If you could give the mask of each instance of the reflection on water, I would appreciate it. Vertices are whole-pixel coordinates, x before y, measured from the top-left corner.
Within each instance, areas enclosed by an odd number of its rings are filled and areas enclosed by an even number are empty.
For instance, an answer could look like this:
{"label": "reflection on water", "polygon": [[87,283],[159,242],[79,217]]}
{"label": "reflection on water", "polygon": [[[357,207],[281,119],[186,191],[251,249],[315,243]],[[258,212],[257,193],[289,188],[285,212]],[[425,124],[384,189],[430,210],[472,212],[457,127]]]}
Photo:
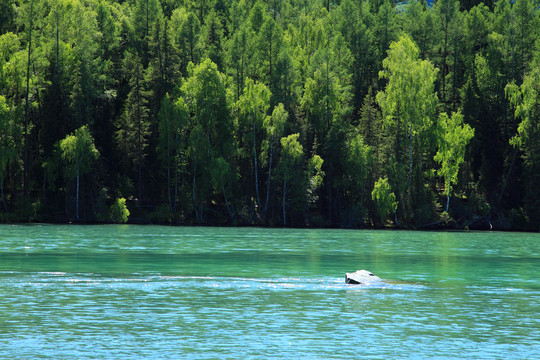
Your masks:
{"label": "reflection on water", "polygon": [[[250,359],[273,358],[317,359],[366,357],[372,359],[417,358],[532,359],[540,352],[540,280],[538,274],[540,239],[534,234],[436,233],[319,230],[184,228],[121,226],[0,226],[0,358],[189,359]],[[344,285],[344,272],[367,268],[388,282],[371,286]]]}

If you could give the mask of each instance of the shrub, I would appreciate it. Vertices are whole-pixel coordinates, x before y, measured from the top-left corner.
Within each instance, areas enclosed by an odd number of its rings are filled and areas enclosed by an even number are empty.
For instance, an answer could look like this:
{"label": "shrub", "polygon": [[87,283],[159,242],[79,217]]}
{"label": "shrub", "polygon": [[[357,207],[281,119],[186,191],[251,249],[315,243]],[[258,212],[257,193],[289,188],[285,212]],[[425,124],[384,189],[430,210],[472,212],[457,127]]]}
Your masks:
{"label": "shrub", "polygon": [[110,209],[111,217],[112,222],[117,223],[126,223],[130,214],[129,210],[127,209],[126,202],[125,198],[120,198],[115,200],[115,202],[111,205]]}
{"label": "shrub", "polygon": [[378,214],[380,218],[381,223],[384,227],[385,218],[391,213],[394,213],[397,208],[396,195],[392,192],[387,178],[379,178],[379,180],[374,184],[374,188],[372,192],[372,200],[375,202]]}

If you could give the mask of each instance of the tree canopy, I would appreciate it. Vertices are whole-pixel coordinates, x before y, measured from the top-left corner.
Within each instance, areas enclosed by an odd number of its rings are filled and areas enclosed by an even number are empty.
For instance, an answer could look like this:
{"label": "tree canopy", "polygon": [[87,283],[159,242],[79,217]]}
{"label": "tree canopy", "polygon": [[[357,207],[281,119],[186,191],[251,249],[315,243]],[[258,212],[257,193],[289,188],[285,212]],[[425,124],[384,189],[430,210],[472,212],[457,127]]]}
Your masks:
{"label": "tree canopy", "polygon": [[449,216],[474,229],[475,219],[484,218],[497,228],[540,229],[540,199],[535,188],[540,173],[539,122],[540,13],[537,0],[500,0],[486,4],[475,1],[439,0],[433,3],[414,0],[403,3],[388,1],[207,0],[203,1],[137,0],[8,0],[0,4],[0,221],[122,221],[145,222],[165,223],[363,227],[392,225],[386,217],[393,213],[393,226],[421,228],[439,223]]}

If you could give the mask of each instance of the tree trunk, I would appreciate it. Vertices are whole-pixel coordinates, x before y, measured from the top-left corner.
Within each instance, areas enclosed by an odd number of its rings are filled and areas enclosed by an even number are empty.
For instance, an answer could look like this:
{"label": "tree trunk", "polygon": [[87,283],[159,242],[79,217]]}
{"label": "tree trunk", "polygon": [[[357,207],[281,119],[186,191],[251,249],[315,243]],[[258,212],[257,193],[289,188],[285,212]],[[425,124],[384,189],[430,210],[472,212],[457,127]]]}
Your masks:
{"label": "tree trunk", "polygon": [[273,138],[270,144],[270,151],[269,168],[267,186],[267,191],[264,209],[263,214],[263,219],[266,219],[268,207],[270,193],[271,177],[272,168],[273,154]]}
{"label": "tree trunk", "polygon": [[253,148],[254,166],[255,186],[256,190],[257,210],[257,214],[260,208],[260,197],[259,193],[258,176],[258,165],[257,161],[256,142],[256,133],[255,124],[253,121]]}
{"label": "tree trunk", "polygon": [[66,216],[69,220],[70,218],[69,211],[69,207],[68,203],[69,199],[68,193],[68,189],[66,188],[64,192],[65,194],[65,210]]}
{"label": "tree trunk", "polygon": [[271,90],[273,90],[272,87],[272,45],[273,35],[272,32],[270,36],[269,49],[269,86]]}
{"label": "tree trunk", "polygon": [[447,99],[446,92],[446,65],[448,41],[448,21],[446,21],[445,27],[444,44],[443,55],[442,76],[442,90],[443,102],[445,102],[445,104]]}
{"label": "tree trunk", "polygon": [[225,186],[223,186],[222,189],[227,210],[228,210],[229,217],[232,222],[233,220],[233,215],[230,208],[226,194],[225,190]]}
{"label": "tree trunk", "polygon": [[59,54],[59,25],[60,27],[59,20],[59,15],[57,10],[56,15],[56,71],[57,83],[60,84],[60,73]]}
{"label": "tree trunk", "polygon": [[457,78],[457,53],[458,33],[456,29],[454,37],[454,54],[453,79],[452,96],[453,108],[456,112],[457,94],[456,96]]}
{"label": "tree trunk", "polygon": [[363,225],[365,217],[364,212],[364,189],[365,185],[363,184],[366,182],[363,182],[361,188],[361,209],[362,223]]}
{"label": "tree trunk", "polygon": [[33,0],[30,0],[30,16],[29,33],[28,44],[27,65],[26,84],[25,107],[24,137],[24,141],[23,178],[23,198],[26,200],[28,196],[28,136],[29,114],[29,81],[31,64],[32,42],[33,16]]}
{"label": "tree trunk", "polygon": [[283,188],[282,204],[283,216],[283,225],[286,226],[286,205],[285,207],[286,201],[286,186],[287,182],[285,178]]}
{"label": "tree trunk", "polygon": [[79,171],[77,171],[76,184],[76,220],[79,221],[79,194],[80,178]]}
{"label": "tree trunk", "polygon": [[177,210],[177,206],[178,188],[178,173],[177,164],[175,164],[175,168],[174,173],[175,177],[174,186],[174,191],[173,210],[173,211],[176,216]]}
{"label": "tree trunk", "polygon": [[138,202],[139,206],[142,206],[142,161],[141,161],[138,166]]}
{"label": "tree trunk", "polygon": [[411,126],[410,133],[410,140],[409,159],[409,187],[412,191],[412,182],[413,162],[413,130]]}
{"label": "tree trunk", "polygon": [[168,198],[169,208],[172,209],[171,192],[171,186],[170,181],[171,177],[170,172],[170,148],[169,139],[170,137],[168,135],[167,140],[167,186]]}
{"label": "tree trunk", "polygon": [[196,176],[197,168],[195,164],[194,168],[192,186],[192,199],[195,213],[195,217],[197,222],[199,221],[199,217],[196,199],[196,194],[195,190],[196,182]]}
{"label": "tree trunk", "polygon": [[0,174],[0,190],[2,201],[4,208],[5,212],[7,212],[7,205],[5,199],[4,192],[3,175],[4,174]]}
{"label": "tree trunk", "polygon": [[446,210],[445,210],[448,214],[449,209],[450,195],[449,191],[447,195],[447,199]]}
{"label": "tree trunk", "polygon": [[500,206],[502,199],[504,193],[515,162],[519,148],[515,147],[513,155],[511,164],[506,175],[501,191],[498,198],[497,204],[497,208],[500,208]]}

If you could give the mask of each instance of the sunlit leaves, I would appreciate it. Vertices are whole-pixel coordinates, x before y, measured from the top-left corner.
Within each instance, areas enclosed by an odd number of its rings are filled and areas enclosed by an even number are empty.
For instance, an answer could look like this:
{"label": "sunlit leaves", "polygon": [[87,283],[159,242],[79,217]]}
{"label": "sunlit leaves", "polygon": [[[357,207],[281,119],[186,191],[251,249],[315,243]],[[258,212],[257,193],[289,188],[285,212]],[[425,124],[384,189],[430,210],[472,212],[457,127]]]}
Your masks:
{"label": "sunlit leaves", "polygon": [[[438,170],[438,174],[444,178],[445,186],[445,192],[448,198],[452,192],[452,186],[457,183],[459,169],[465,158],[465,151],[467,145],[474,135],[474,130],[467,124],[463,124],[463,115],[458,112],[449,117],[446,113],[440,113],[438,121],[439,130],[438,139],[438,150],[434,160],[441,164],[441,168]],[[448,201],[446,211],[448,211]]]}

